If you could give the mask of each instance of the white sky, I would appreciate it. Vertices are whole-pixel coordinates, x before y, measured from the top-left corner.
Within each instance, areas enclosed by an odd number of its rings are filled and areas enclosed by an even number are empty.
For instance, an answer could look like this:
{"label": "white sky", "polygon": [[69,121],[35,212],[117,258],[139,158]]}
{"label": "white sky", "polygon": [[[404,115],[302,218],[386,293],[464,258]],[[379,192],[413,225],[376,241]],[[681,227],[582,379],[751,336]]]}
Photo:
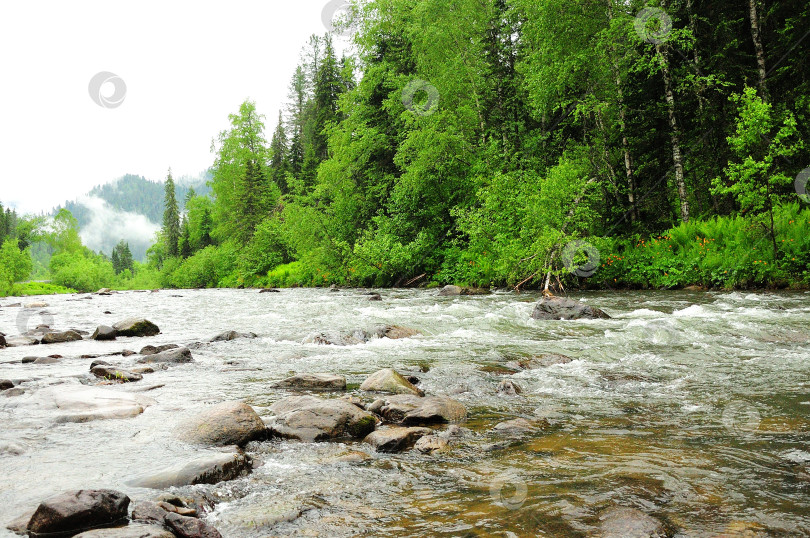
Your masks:
{"label": "white sky", "polygon": [[[32,0],[0,3],[0,199],[24,212],[41,212],[84,193],[95,185],[108,182],[128,172],[162,180],[170,165],[175,176],[195,175],[211,165],[210,145],[212,137],[228,126],[227,116],[246,98],[254,99],[260,112],[266,115],[267,138],[271,137],[279,110],[286,100],[288,84],[309,34],[326,32],[320,16],[328,0],[235,0],[214,2],[177,0],[126,2]],[[113,72],[126,82],[127,94],[118,108],[103,108],[92,101],[87,88],[91,78],[100,71]]]}

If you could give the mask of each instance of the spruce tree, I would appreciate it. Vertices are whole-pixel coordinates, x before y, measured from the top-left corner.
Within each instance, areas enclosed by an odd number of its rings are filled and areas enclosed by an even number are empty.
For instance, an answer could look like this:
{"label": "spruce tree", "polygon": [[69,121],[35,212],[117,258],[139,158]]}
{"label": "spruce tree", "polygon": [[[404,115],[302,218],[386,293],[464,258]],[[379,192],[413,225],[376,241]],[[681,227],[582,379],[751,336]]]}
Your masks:
{"label": "spruce tree", "polygon": [[169,170],[165,186],[165,192],[163,222],[163,234],[166,244],[166,254],[170,257],[176,257],[179,253],[178,245],[180,233],[179,211],[175,191],[175,185],[171,174],[171,170]]}
{"label": "spruce tree", "polygon": [[190,234],[190,228],[188,220],[185,215],[182,220],[181,229],[181,233],[179,241],[179,252],[181,257],[185,259],[193,255]]}

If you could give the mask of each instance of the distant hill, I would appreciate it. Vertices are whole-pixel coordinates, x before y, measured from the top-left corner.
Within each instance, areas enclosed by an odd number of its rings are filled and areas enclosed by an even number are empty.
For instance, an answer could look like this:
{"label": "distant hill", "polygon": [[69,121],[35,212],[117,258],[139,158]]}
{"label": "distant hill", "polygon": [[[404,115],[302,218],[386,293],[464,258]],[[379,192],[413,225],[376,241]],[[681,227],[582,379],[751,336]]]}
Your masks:
{"label": "distant hill", "polygon": [[[160,227],[164,209],[164,181],[151,181],[139,175],[127,174],[110,183],[96,186],[85,195],[54,209],[54,214],[63,207],[69,210],[77,220],[83,241],[92,250],[104,252],[109,255],[115,245],[122,239],[129,242],[133,257],[144,262],[146,249],[151,245],[155,233]],[[211,178],[207,171],[196,176],[183,176],[175,179],[177,199],[182,212],[186,196],[192,188],[199,195],[206,195],[211,191],[206,182]]]}

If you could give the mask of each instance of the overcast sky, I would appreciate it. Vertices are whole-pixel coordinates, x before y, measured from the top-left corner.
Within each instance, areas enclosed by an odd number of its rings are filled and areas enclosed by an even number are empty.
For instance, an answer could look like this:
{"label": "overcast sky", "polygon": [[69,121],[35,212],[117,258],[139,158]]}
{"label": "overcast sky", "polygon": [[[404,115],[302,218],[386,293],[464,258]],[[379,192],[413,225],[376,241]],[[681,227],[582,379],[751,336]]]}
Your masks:
{"label": "overcast sky", "polygon": [[[222,2],[174,0],[129,2],[89,1],[71,2],[59,1],[0,2],[0,154],[0,201],[26,213],[47,210],[128,172],[152,179],[162,179],[170,165],[175,176],[195,175],[211,165],[210,145],[212,137],[228,126],[227,118],[245,98],[252,98],[266,118],[267,137],[272,133],[302,46],[310,34],[326,32],[321,15],[328,0],[234,0]],[[114,73],[127,85],[121,105],[107,108],[91,100],[88,84],[98,72]],[[110,81],[101,88],[102,96],[113,97],[115,88]]]}

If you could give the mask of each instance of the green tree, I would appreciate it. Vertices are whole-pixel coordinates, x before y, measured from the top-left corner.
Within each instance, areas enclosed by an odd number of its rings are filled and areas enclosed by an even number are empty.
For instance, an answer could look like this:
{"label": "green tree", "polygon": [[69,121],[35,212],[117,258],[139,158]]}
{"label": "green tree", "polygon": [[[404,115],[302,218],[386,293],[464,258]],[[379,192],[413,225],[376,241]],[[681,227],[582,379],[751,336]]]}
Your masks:
{"label": "green tree", "polygon": [[18,240],[14,238],[7,238],[0,247],[0,295],[5,296],[11,294],[13,289],[14,283],[27,278],[33,267],[29,250],[20,250]]}
{"label": "green tree", "polygon": [[180,235],[180,221],[179,212],[175,189],[175,184],[172,177],[171,170],[169,170],[166,181],[164,191],[165,191],[164,202],[163,225],[162,229],[166,248],[166,254],[169,258],[178,256],[179,252],[178,244]]}
{"label": "green tree", "polygon": [[128,269],[132,274],[135,270],[133,257],[129,246],[127,242],[122,239],[114,248],[111,255],[111,260],[115,274],[118,275]]}

